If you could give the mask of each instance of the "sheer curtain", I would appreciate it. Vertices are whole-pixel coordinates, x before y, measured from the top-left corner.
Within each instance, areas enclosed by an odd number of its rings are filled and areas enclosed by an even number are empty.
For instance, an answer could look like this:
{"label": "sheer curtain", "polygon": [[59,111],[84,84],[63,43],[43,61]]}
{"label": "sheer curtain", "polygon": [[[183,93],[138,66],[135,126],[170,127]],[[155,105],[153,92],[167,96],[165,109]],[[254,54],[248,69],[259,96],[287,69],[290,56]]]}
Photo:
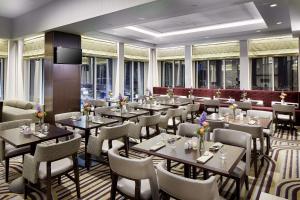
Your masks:
{"label": "sheer curtain", "polygon": [[34,87],[33,94],[33,101],[38,103],[42,103],[42,98],[43,84],[42,80],[43,76],[43,60],[41,59],[37,59],[39,60],[35,60],[35,67],[33,81],[34,84],[33,89]]}

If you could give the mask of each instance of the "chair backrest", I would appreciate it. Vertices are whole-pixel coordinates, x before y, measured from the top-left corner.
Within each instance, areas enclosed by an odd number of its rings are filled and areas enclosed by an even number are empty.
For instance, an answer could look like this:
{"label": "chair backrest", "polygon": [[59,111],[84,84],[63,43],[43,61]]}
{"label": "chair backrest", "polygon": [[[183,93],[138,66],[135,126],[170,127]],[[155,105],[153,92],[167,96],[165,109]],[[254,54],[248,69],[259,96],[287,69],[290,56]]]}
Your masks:
{"label": "chair backrest", "polygon": [[129,110],[133,109],[140,104],[137,102],[128,102],[126,105],[126,109]]}
{"label": "chair backrest", "polygon": [[244,132],[251,134],[252,138],[260,138],[262,139],[264,135],[263,136],[263,131],[261,126],[259,125],[253,125],[239,124],[229,123],[229,127],[228,128],[232,130],[236,130]]}
{"label": "chair backrest", "polygon": [[22,120],[17,120],[4,122],[0,123],[0,131],[5,130],[16,128],[17,128],[21,125],[31,125],[29,124],[33,121],[30,119],[20,119]]}
{"label": "chair backrest", "polygon": [[[177,199],[188,200],[218,200],[220,199],[216,177],[212,176],[206,180],[196,180],[188,178],[183,177],[170,172],[166,168],[166,162],[162,162],[157,165],[157,171],[158,181],[160,189],[173,197]],[[199,191],[203,191],[200,195]]]}
{"label": "chair backrest", "polygon": [[192,99],[191,99],[184,97],[179,97],[175,100],[178,102],[183,103],[189,102],[187,103],[192,103]]}
{"label": "chair backrest", "polygon": [[200,106],[201,105],[197,103],[195,104],[188,104],[186,107],[187,112],[195,112],[199,111]]}
{"label": "chair backrest", "polygon": [[[227,107],[220,107],[219,110],[219,115],[223,116],[226,115],[233,115],[233,110]],[[235,110],[235,114],[238,115],[240,115],[242,111],[242,110],[238,108],[238,109]]]}
{"label": "chair backrest", "polygon": [[109,110],[111,108],[107,107],[99,107],[95,108],[94,112],[96,116],[102,116],[102,112],[103,113]]}
{"label": "chair backrest", "polygon": [[101,99],[97,99],[93,101],[93,105],[96,107],[100,107],[107,106],[107,102],[105,100]]}
{"label": "chair backrest", "polygon": [[129,126],[129,124],[127,123],[123,123],[123,124],[110,127],[103,127],[101,128],[101,132],[98,137],[102,140],[113,140],[121,138],[125,136],[128,136]]}
{"label": "chair backrest", "polygon": [[220,101],[218,99],[214,99],[210,100],[206,99],[203,101],[204,106],[210,106],[219,107],[220,105]]}
{"label": "chair backrest", "polygon": [[152,199],[159,199],[159,193],[157,179],[152,159],[152,157],[148,157],[143,159],[131,159],[124,157],[120,156],[117,149],[113,148],[108,151],[109,162],[111,170],[115,173],[122,177],[124,177],[132,180],[136,180],[149,179],[152,196]]}
{"label": "chair backrest", "polygon": [[246,152],[246,173],[248,176],[250,172],[251,156],[251,147],[252,137],[249,133],[235,130],[225,129],[216,129],[214,130],[214,134],[213,141],[216,142],[221,142],[221,143],[240,147],[245,148]]}
{"label": "chair backrest", "polygon": [[266,118],[273,119],[273,113],[268,111],[256,110],[247,110],[247,116],[251,117]]}
{"label": "chair backrest", "polygon": [[170,100],[170,97],[165,95],[163,95],[155,97],[156,101],[163,102]]}
{"label": "chair backrest", "polygon": [[80,147],[81,140],[81,136],[77,133],[72,139],[64,141],[59,143],[47,144],[38,144],[35,151],[34,157],[37,162],[45,162],[50,161],[50,162],[65,158],[70,156],[78,152]]}
{"label": "chair backrest", "polygon": [[243,102],[237,101],[235,102],[241,110],[251,110],[252,108],[252,103],[250,102]]}
{"label": "chair backrest", "polygon": [[178,130],[177,134],[181,136],[190,137],[195,137],[193,136],[197,137],[197,134],[195,132],[199,127],[199,125],[198,124],[194,124],[186,122],[187,123],[183,123],[179,124],[178,129]]}
{"label": "chair backrest", "polygon": [[171,118],[172,117],[181,117],[182,115],[182,109],[180,108],[172,108],[167,110],[167,114],[165,114]]}
{"label": "chair backrest", "polygon": [[159,124],[160,120],[160,114],[154,114],[156,115],[146,116],[145,115],[143,116],[138,117],[140,126],[144,127],[149,126],[151,126]]}
{"label": "chair backrest", "polygon": [[225,123],[224,121],[216,120],[206,120],[209,124],[210,132],[212,132],[215,130],[213,129],[221,128],[225,128]]}
{"label": "chair backrest", "polygon": [[77,116],[77,117],[81,115],[81,113],[79,112],[69,112],[65,113],[55,114],[55,122],[61,120],[67,119],[72,117],[73,116]]}
{"label": "chair backrest", "polygon": [[295,106],[293,105],[286,105],[278,104],[274,104],[272,105],[273,111],[273,118],[275,118],[276,111],[277,112],[279,112],[283,114],[287,114],[287,115],[289,114],[293,116],[294,118],[295,116]]}

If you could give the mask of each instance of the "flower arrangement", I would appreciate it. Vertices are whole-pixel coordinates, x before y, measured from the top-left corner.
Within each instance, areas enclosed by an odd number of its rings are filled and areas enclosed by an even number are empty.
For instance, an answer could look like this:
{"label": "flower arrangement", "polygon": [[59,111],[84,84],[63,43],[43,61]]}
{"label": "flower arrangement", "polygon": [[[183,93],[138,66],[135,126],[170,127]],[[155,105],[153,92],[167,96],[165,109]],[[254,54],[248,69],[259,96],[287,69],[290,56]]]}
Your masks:
{"label": "flower arrangement", "polygon": [[88,116],[91,110],[92,106],[90,102],[85,102],[83,106],[83,114]]}
{"label": "flower arrangement", "polygon": [[221,92],[219,88],[216,92],[216,98],[220,98],[221,96]]}
{"label": "flower arrangement", "polygon": [[282,102],[284,102],[284,100],[287,96],[287,94],[282,91],[280,95],[281,101]]}
{"label": "flower arrangement", "polygon": [[173,89],[169,87],[168,87],[167,91],[167,95],[172,98],[174,94]]}
{"label": "flower arrangement", "polygon": [[204,147],[204,138],[205,134],[209,132],[210,129],[209,124],[206,120],[207,114],[206,112],[203,112],[200,117],[198,121],[199,127],[196,131],[196,132],[199,137],[199,150],[202,150]]}
{"label": "flower arrangement", "polygon": [[241,98],[244,100],[246,100],[247,96],[247,93],[244,89],[241,95]]}
{"label": "flower arrangement", "polygon": [[191,88],[188,93],[189,93],[189,94],[190,99],[193,95],[193,89]]}
{"label": "flower arrangement", "polygon": [[113,96],[113,95],[112,91],[109,91],[108,95],[111,99]]}
{"label": "flower arrangement", "polygon": [[122,96],[120,93],[118,99],[120,100],[118,101],[119,107],[122,113],[122,109],[125,104],[126,106],[127,100],[127,98],[123,96]]}
{"label": "flower arrangement", "polygon": [[[228,103],[230,103],[229,107],[233,112],[233,116],[234,120],[236,116],[236,109],[239,107],[237,106],[239,105],[235,104],[235,100],[233,98],[232,100],[234,100]],[[228,100],[230,101],[232,99]]]}
{"label": "flower arrangement", "polygon": [[41,106],[38,104],[37,103],[36,108],[35,117],[38,118],[39,122],[40,126],[41,125],[44,118],[47,114],[46,112],[42,110]]}

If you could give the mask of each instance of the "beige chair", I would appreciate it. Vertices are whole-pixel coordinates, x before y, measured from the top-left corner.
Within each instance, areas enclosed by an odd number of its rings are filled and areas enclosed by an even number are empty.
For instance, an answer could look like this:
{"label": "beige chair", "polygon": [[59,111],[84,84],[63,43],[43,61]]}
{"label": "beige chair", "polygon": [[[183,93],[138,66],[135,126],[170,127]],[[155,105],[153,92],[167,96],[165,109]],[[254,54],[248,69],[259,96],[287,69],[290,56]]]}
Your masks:
{"label": "beige chair", "polygon": [[102,118],[102,113],[103,113],[109,110],[111,108],[109,107],[97,107],[96,109],[95,107],[94,113],[95,111],[95,116],[101,116]]}
{"label": "beige chair", "polygon": [[218,200],[223,199],[219,194],[217,182],[216,178],[213,176],[206,180],[195,180],[188,178],[183,177],[172,173],[167,170],[165,162],[162,162],[157,165],[157,172],[158,182],[160,189],[164,196],[171,197],[178,199],[185,200]]}
{"label": "beige chair", "polygon": [[154,114],[156,115],[146,116],[139,116],[138,119],[138,123],[130,123],[129,132],[128,136],[131,138],[135,139],[139,139],[141,143],[143,138],[148,139],[152,136],[156,135],[160,133],[159,126],[160,118],[160,114]]}
{"label": "beige chair", "polygon": [[76,129],[72,127],[64,126],[56,122],[58,121],[66,119],[69,119],[74,116],[79,117],[81,116],[81,113],[79,112],[69,112],[65,113],[55,114],[54,119],[55,117],[55,124],[57,127],[62,128],[66,130],[68,130],[74,133],[78,133],[79,134],[83,137],[85,136],[85,132],[84,130]]}
{"label": "beige chair", "polygon": [[204,107],[204,111],[208,113],[218,113],[220,105],[220,101],[217,99],[210,100],[206,99],[203,101]]}
{"label": "beige chair", "polygon": [[237,104],[239,109],[240,109],[245,112],[249,111],[247,110],[252,110],[252,103],[250,102],[243,101],[245,102],[236,101],[235,104]]}
{"label": "beige chair", "polygon": [[93,104],[92,104],[95,108],[108,106],[107,102],[105,100],[101,99],[97,99],[93,101]]}
{"label": "beige chair", "polygon": [[[46,187],[46,199],[52,199],[51,190],[51,184],[53,179],[58,178],[60,179],[61,175],[65,175],[73,181],[74,181],[76,185],[77,197],[80,198],[79,173],[77,159],[77,153],[80,147],[81,139],[80,135],[76,134],[74,138],[63,142],[51,144],[38,144],[35,151],[35,155],[26,154],[24,158],[23,172],[23,176],[25,180],[25,191],[24,198],[26,199],[28,194],[30,190],[36,191],[42,189],[37,186],[45,183]],[[67,173],[73,171],[75,176],[74,178]]]}
{"label": "beige chair", "polygon": [[198,124],[194,124],[187,122],[185,123],[183,123],[179,124],[178,128],[178,132],[177,134],[184,137],[197,137],[196,131],[199,127],[199,125]]}
{"label": "beige chair", "polygon": [[266,139],[267,144],[266,155],[268,155],[271,148],[271,138],[273,134],[273,123],[272,125],[273,117],[273,113],[268,111],[254,110],[248,110],[247,113],[247,117],[256,118],[267,118],[272,120],[269,128],[267,129],[263,129],[264,136]]}
{"label": "beige chair", "polygon": [[[228,107],[220,107],[219,110],[219,115],[222,116],[229,115],[233,116],[233,110]],[[242,110],[238,108],[235,110],[235,115],[238,116],[241,114]]]}
{"label": "beige chair", "polygon": [[234,179],[236,183],[236,192],[238,197],[240,197],[240,191],[243,183],[245,182],[246,189],[248,190],[249,188],[249,184],[248,177],[250,173],[251,157],[251,144],[252,136],[248,133],[240,131],[225,129],[215,129],[214,132],[214,136],[213,141],[216,142],[221,142],[221,143],[240,147],[244,148],[246,150],[245,161],[240,161],[237,166],[229,177]]}
{"label": "beige chair", "polygon": [[[4,159],[5,163],[5,181],[8,182],[9,172],[9,160],[10,158],[18,156],[23,155],[30,152],[30,146],[28,146],[17,148],[5,142],[4,140],[0,139],[0,160],[3,161]],[[17,120],[13,121],[5,122],[0,123],[0,132],[5,130],[17,128],[21,125],[26,125],[24,124],[31,125],[29,124],[33,121],[30,119],[23,119],[21,120]]]}
{"label": "beige chair", "polygon": [[187,120],[191,120],[192,123],[194,123],[194,119],[196,118],[197,113],[198,113],[200,108],[200,104],[196,103],[197,104],[189,104],[184,107],[185,111],[186,109],[187,115]]}
{"label": "beige chair", "polygon": [[168,128],[172,128],[173,129],[173,133],[176,134],[177,127],[182,121],[182,117],[183,113],[182,108],[173,109],[175,108],[173,108],[171,109],[172,108],[168,109],[166,115],[164,116],[160,116],[160,120],[159,127],[166,130],[167,132]]}
{"label": "beige chair", "polygon": [[[259,158],[258,152],[257,152],[259,149],[261,157],[260,160],[261,158],[261,162],[263,165],[264,145],[264,135],[262,129],[262,127],[258,125],[248,125],[242,124],[244,125],[238,124],[234,124],[230,123],[229,125],[229,129],[234,130],[240,131],[248,133],[252,136],[253,147],[254,165],[255,177],[258,177],[258,174],[257,161]],[[258,147],[257,140],[259,140],[259,145]]]}
{"label": "beige chair", "polygon": [[273,117],[275,124],[275,132],[277,131],[279,123],[280,124],[282,125],[282,131],[283,129],[283,125],[289,125],[291,134],[293,134],[294,127],[296,120],[295,110],[295,106],[293,105],[288,105],[274,104],[273,106],[272,104],[273,112]]}
{"label": "beige chair", "polygon": [[159,198],[159,192],[156,174],[151,156],[143,159],[131,159],[123,157],[118,154],[118,151],[115,147],[114,149],[110,149],[108,153],[111,172],[112,183],[111,190],[111,199],[114,200],[116,197],[116,192],[118,192],[124,196],[129,199],[136,199],[149,200],[147,199],[158,200]]}
{"label": "beige chair", "polygon": [[156,96],[155,98],[157,102],[162,103],[170,100],[170,97],[166,95],[162,95],[160,96]]}
{"label": "beige chair", "polygon": [[220,129],[218,128],[224,129],[225,127],[225,123],[224,121],[216,120],[206,120],[209,124],[209,133],[205,136],[205,140],[209,141],[212,140],[213,136],[213,133],[214,129]]}
{"label": "beige chair", "polygon": [[91,156],[92,155],[99,157],[102,157],[103,155],[107,155],[108,150],[112,148],[116,148],[119,149],[124,147],[125,149],[126,156],[128,156],[128,147],[129,149],[128,139],[129,125],[128,123],[124,123],[124,124],[111,127],[102,127],[102,128],[98,136],[91,135],[88,142],[87,149],[87,169],[89,170],[90,166]]}
{"label": "beige chair", "polygon": [[193,102],[193,100],[189,98],[183,97],[179,97],[175,100],[178,102],[183,103],[187,103],[192,104]]}

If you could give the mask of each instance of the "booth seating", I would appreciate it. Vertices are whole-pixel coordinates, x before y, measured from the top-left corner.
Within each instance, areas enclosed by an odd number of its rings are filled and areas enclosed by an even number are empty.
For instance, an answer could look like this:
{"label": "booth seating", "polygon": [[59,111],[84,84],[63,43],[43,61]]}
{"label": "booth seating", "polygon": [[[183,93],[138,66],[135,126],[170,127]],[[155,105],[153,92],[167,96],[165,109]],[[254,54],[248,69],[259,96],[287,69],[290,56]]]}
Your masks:
{"label": "booth seating", "polygon": [[[281,101],[280,97],[281,91],[276,91],[256,90],[245,90],[247,93],[247,98],[258,100],[262,100],[264,103],[264,105],[253,105],[251,109],[257,110],[272,111],[272,101]],[[239,101],[244,90],[234,89],[220,89],[221,94],[220,97],[223,98],[227,98],[231,97],[238,101]],[[199,96],[204,97],[208,97],[213,98],[213,96],[216,96],[217,89],[209,89],[197,88],[193,88],[193,94],[195,97]],[[284,101],[288,102],[299,103],[300,101],[300,92],[290,91],[286,91],[287,96]],[[188,96],[190,88],[185,88],[178,87],[173,88],[174,94],[182,96]],[[153,87],[153,93],[157,95],[164,95],[167,91],[167,87]],[[296,116],[296,125],[300,125],[300,110],[299,108],[295,110]],[[220,106],[226,107],[229,106],[225,104]],[[200,109],[204,109],[202,105]]]}

